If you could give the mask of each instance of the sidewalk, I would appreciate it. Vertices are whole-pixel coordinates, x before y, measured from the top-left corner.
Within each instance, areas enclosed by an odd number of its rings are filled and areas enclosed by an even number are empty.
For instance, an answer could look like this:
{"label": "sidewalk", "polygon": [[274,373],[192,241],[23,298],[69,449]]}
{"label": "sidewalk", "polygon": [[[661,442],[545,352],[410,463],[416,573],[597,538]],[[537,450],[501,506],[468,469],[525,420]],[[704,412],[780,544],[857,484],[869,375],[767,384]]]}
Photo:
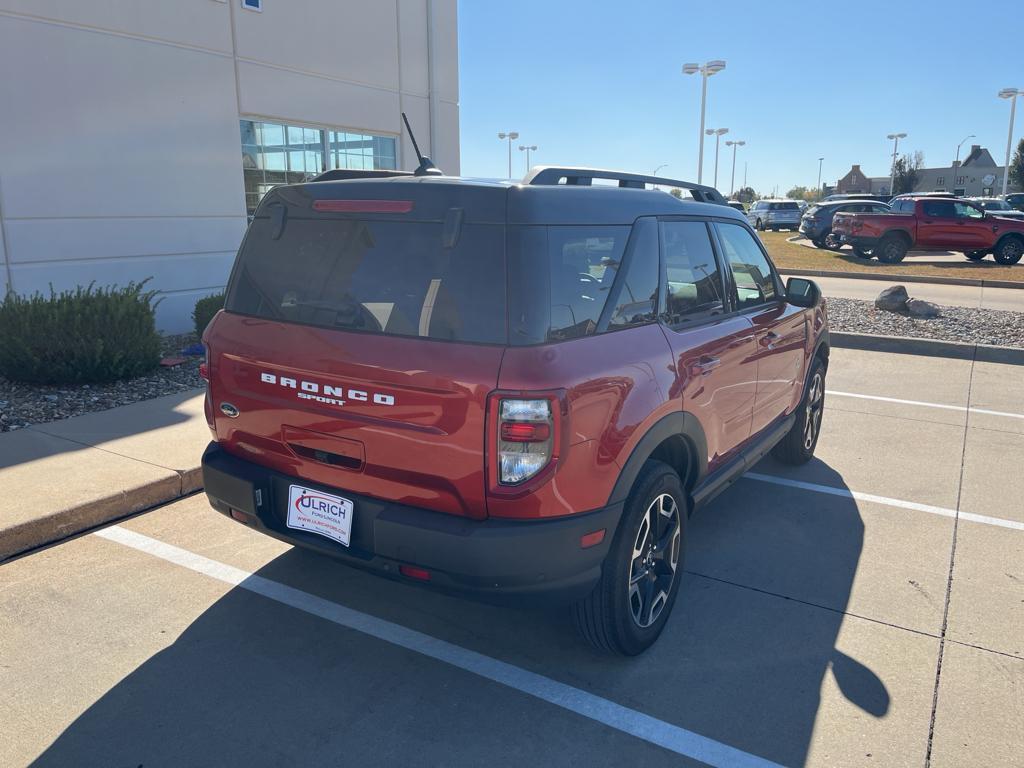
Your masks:
{"label": "sidewalk", "polygon": [[[912,297],[926,300],[940,305],[1024,312],[1024,290],[984,286],[962,285],[953,285],[938,283],[901,281],[900,277],[893,275],[885,280],[815,276],[809,277],[817,283],[826,297],[846,298],[873,301],[883,289],[891,285],[904,284]],[[794,272],[787,272],[784,277],[795,276],[808,277]]]}
{"label": "sidewalk", "polygon": [[202,487],[199,459],[210,436],[203,415],[203,396],[200,389],[0,434],[0,528],[0,562],[19,552],[64,538],[97,525],[194,492]]}

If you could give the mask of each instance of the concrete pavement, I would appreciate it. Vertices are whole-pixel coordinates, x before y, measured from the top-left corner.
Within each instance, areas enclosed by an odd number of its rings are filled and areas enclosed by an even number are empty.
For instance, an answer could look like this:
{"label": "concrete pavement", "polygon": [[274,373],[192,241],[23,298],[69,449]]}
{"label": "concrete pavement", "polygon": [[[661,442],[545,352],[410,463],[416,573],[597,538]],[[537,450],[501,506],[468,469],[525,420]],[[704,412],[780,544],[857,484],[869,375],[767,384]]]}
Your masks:
{"label": "concrete pavement", "polygon": [[935,283],[904,282],[897,276],[893,276],[887,281],[818,276],[808,278],[817,282],[825,296],[873,301],[884,288],[890,285],[905,284],[910,296],[942,305],[975,308],[1024,312],[1024,290],[982,286],[966,286]]}
{"label": "concrete pavement", "polygon": [[0,560],[34,546],[57,540],[91,527],[191,493],[202,486],[197,459],[209,434],[203,415],[203,395],[192,391],[0,434],[0,488],[18,490],[0,495]]}
{"label": "concrete pavement", "polygon": [[2,765],[274,764],[561,765],[695,765],[807,765],[1015,766],[1024,752],[1021,692],[1024,688],[1024,542],[1023,480],[1006,472],[1008,457],[1024,455],[1024,367],[836,349],[829,369],[826,417],[816,459],[802,468],[785,467],[768,459],[690,521],[684,587],[664,636],[646,655],[625,661],[593,653],[575,639],[562,610],[531,611],[483,605],[374,577],[264,537],[211,511],[199,495],[0,566],[0,682],[8,703],[0,752]]}

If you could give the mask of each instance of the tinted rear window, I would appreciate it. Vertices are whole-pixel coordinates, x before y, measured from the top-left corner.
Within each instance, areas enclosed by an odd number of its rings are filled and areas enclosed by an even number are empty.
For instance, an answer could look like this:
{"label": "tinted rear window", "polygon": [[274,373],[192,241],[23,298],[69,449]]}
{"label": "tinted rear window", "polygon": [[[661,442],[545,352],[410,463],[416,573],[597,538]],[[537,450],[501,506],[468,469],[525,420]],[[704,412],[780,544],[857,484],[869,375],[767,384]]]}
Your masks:
{"label": "tinted rear window", "polygon": [[799,210],[799,205],[795,202],[780,202],[778,203],[770,203],[770,210]]}
{"label": "tinted rear window", "polygon": [[307,217],[291,208],[279,233],[266,210],[251,225],[241,251],[225,304],[228,311],[264,318],[328,328],[455,341],[504,344],[507,340],[504,226],[465,223],[453,248],[443,244],[443,223],[344,218]]}

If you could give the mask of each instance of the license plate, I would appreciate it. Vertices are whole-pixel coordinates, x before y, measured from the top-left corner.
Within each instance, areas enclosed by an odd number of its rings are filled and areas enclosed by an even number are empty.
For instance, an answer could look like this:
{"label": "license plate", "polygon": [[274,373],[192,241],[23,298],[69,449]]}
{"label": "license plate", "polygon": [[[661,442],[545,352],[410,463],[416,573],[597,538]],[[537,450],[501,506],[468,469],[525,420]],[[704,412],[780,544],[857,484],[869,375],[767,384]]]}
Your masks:
{"label": "license plate", "polygon": [[308,531],[331,539],[345,546],[349,546],[354,507],[353,501],[317,490],[297,485],[290,485],[286,523],[289,528]]}

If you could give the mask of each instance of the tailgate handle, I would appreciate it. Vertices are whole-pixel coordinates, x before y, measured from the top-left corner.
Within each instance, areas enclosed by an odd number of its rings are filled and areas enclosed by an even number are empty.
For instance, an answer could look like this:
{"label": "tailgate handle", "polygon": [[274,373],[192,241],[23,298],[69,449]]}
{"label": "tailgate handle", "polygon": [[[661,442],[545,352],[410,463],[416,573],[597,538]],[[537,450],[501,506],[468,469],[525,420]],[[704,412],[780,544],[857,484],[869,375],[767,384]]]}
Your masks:
{"label": "tailgate handle", "polygon": [[361,470],[365,461],[363,444],[358,441],[284,425],[282,429],[283,441],[292,453],[299,457],[331,466],[355,470]]}

